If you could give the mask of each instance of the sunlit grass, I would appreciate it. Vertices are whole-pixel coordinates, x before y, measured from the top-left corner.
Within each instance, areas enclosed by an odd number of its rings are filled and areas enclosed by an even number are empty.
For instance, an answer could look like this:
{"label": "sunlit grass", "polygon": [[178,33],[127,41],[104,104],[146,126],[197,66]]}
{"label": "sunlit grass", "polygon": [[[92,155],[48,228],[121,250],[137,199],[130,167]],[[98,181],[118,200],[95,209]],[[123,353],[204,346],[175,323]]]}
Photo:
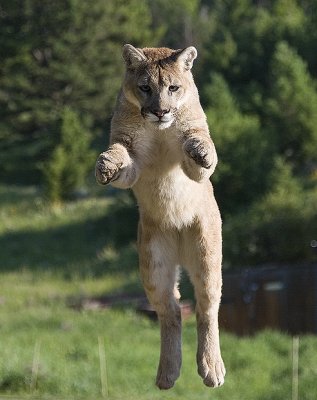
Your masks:
{"label": "sunlit grass", "polygon": [[[37,382],[32,393],[50,398],[101,398],[101,390],[98,336],[104,337],[107,368],[107,377],[110,399],[207,399],[211,397],[220,400],[230,399],[261,400],[265,399],[285,400],[291,396],[291,370],[292,366],[291,351],[292,342],[291,337],[275,332],[264,332],[252,338],[239,338],[225,333],[221,334],[223,354],[227,369],[227,377],[224,387],[217,389],[206,388],[197,374],[195,362],[196,338],[194,317],[183,323],[183,362],[182,373],[174,388],[168,392],[159,392],[154,386],[154,381],[158,359],[159,345],[159,328],[157,324],[138,315],[130,308],[123,310],[74,311],[63,304],[63,285],[60,286],[60,300],[43,303],[31,302],[26,301],[19,311],[15,305],[13,313],[4,303],[1,307],[0,380],[0,394],[29,394],[32,374],[32,365],[36,343],[40,343],[39,366]],[[300,391],[303,399],[314,399],[317,393],[315,382],[317,357],[316,350],[317,341],[316,337],[309,336],[300,338]],[[21,297],[25,298],[25,292]]]}

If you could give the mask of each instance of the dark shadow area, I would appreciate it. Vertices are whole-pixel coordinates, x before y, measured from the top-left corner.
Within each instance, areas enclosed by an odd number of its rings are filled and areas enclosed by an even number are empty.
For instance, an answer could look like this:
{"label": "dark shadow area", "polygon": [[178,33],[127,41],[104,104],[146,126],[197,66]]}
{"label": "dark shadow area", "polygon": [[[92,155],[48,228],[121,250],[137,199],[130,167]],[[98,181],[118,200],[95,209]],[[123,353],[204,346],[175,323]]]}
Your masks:
{"label": "dark shadow area", "polygon": [[1,208],[9,206],[17,206],[21,209],[21,205],[27,204],[28,210],[36,200],[40,198],[40,194],[38,189],[34,186],[5,185],[2,186],[1,182],[0,189],[0,204]]}
{"label": "dark shadow area", "polygon": [[43,230],[30,230],[4,233],[0,238],[0,271],[15,271],[25,269],[34,271],[43,270],[54,272],[63,272],[65,278],[71,278],[73,274],[83,276],[98,276],[115,271],[126,271],[137,267],[137,253],[135,244],[137,233],[137,224],[138,216],[136,206],[124,200],[118,199],[116,203],[107,211],[105,216],[87,219],[83,221]]}

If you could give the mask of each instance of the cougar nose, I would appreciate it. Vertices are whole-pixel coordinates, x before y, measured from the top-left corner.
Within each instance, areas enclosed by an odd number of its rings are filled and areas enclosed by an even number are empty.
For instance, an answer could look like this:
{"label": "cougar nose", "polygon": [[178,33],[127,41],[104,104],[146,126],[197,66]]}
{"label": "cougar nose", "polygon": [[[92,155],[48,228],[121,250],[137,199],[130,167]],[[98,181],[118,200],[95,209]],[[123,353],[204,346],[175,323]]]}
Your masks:
{"label": "cougar nose", "polygon": [[160,110],[162,109],[154,109],[150,111],[159,118],[161,118],[171,110],[164,109]]}

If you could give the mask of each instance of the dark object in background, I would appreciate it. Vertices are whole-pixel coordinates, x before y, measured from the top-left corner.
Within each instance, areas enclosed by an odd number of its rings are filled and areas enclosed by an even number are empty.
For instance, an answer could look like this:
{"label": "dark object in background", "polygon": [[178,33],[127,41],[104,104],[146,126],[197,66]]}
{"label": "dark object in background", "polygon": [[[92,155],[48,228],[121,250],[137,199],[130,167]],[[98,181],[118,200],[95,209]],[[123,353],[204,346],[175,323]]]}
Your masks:
{"label": "dark object in background", "polygon": [[224,329],[239,335],[249,335],[266,328],[277,329],[291,334],[306,333],[317,333],[317,263],[308,265],[296,266],[277,266],[249,269],[239,272],[225,272],[223,278],[223,295],[219,318],[220,326]]}

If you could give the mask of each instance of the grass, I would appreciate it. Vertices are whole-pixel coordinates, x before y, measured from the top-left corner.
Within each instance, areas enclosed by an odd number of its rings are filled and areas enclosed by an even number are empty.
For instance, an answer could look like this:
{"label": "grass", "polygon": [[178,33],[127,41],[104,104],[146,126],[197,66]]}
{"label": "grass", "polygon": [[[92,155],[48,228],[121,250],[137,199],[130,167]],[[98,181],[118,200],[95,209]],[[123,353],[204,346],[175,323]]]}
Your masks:
{"label": "grass", "polygon": [[[142,291],[138,277],[136,252],[133,240],[136,227],[135,212],[131,212],[130,199],[125,197],[116,200],[100,196],[66,204],[65,206],[53,209],[47,206],[35,188],[1,187],[0,191],[0,398],[80,399],[147,400],[163,399],[184,400],[196,399],[237,400],[283,400],[291,398],[292,356],[292,338],[284,334],[267,331],[251,338],[241,338],[222,332],[221,336],[223,355],[228,372],[225,384],[221,389],[205,388],[196,372],[195,358],[196,336],[194,317],[186,321],[183,328],[183,364],[181,376],[172,390],[162,393],[153,386],[159,354],[159,325],[135,313],[131,307],[91,311],[77,311],[69,307],[70,299],[125,291]],[[317,396],[317,337],[304,335],[300,338],[299,361],[299,400],[314,400]],[[106,371],[102,386],[100,374],[100,346],[104,347]]]}

